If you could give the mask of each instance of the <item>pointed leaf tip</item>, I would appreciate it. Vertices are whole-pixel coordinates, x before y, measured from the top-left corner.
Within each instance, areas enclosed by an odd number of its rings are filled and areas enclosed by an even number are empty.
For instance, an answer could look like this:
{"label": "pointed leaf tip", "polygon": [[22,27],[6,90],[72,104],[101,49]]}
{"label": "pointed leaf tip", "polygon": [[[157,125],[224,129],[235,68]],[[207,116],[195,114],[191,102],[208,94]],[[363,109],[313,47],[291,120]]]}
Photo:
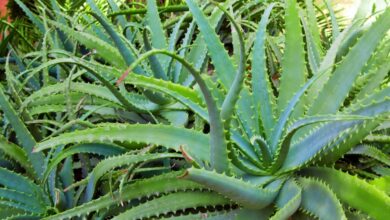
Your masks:
{"label": "pointed leaf tip", "polygon": [[179,148],[183,156],[187,162],[193,163],[194,161],[194,160],[185,150],[182,145],[179,147]]}
{"label": "pointed leaf tip", "polygon": [[181,175],[177,176],[177,179],[182,179],[186,178],[189,174],[189,171],[188,170],[184,170],[186,171]]}

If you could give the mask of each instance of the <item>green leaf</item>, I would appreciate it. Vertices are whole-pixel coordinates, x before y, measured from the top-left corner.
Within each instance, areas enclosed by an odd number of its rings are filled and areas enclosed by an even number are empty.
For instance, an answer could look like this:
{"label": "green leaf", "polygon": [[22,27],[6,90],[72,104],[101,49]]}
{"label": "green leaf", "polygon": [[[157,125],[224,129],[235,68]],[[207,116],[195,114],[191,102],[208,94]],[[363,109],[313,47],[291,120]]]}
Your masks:
{"label": "green leaf", "polygon": [[308,168],[302,171],[302,175],[312,176],[326,182],[334,192],[340,200],[346,203],[350,206],[357,209],[362,211],[368,214],[372,217],[379,220],[384,220],[388,219],[388,213],[390,213],[390,197],[383,192],[379,190],[374,186],[368,183],[363,180],[345,173],[329,168],[321,168]]}
{"label": "green leaf", "polygon": [[[317,116],[307,117],[296,122],[287,130],[285,136],[281,140],[277,150],[275,156],[272,166],[270,169],[271,173],[276,172],[279,167],[284,163],[287,156],[289,152],[291,144],[291,140],[296,132],[303,127],[313,124],[324,122],[330,122],[335,121],[341,122],[340,125],[347,121],[360,122],[364,120],[368,121],[374,120],[374,118],[357,115],[334,115],[330,116]],[[333,129],[336,131],[341,131],[346,128],[341,128],[341,130]],[[330,136],[332,137],[333,132],[329,132]],[[323,140],[326,140],[326,138],[322,137]],[[327,133],[325,130],[324,132],[326,135]],[[305,155],[310,155],[309,153]]]}
{"label": "green leaf", "polygon": [[[300,88],[304,85],[306,78],[305,56],[304,52],[303,37],[301,30],[300,20],[298,14],[298,10],[296,0],[286,0],[285,30],[286,28],[285,43],[285,49],[282,62],[282,72],[280,82],[279,94],[278,99],[278,107],[279,113],[282,113],[289,101]],[[298,116],[303,112],[297,112]]]}
{"label": "green leaf", "polygon": [[336,16],[333,10],[332,6],[329,1],[330,0],[324,0],[324,1],[329,12],[330,17],[331,21],[332,29],[332,35],[333,41],[337,38],[340,32],[339,29],[339,27]]}
{"label": "green leaf", "polygon": [[20,147],[8,141],[2,136],[0,136],[0,148],[2,152],[17,162],[26,170],[30,177],[35,177],[35,171],[28,157],[26,152]]}
{"label": "green leaf", "polygon": [[137,206],[113,218],[113,220],[117,220],[138,219],[148,218],[169,212],[175,212],[189,208],[204,207],[222,205],[226,205],[231,203],[230,201],[222,196],[215,193],[209,192],[179,192],[170,194],[147,202]]}
{"label": "green leaf", "polygon": [[343,210],[342,206],[340,202],[330,188],[325,184],[317,180],[306,178],[299,178],[299,182],[302,186],[302,198],[301,207],[306,211],[312,214],[317,217],[321,220],[336,219],[341,219],[345,220],[347,219]]}
{"label": "green leaf", "polygon": [[239,59],[237,60],[238,64],[237,71],[231,86],[227,93],[221,108],[221,118],[224,122],[226,119],[225,127],[231,124],[228,122],[231,120],[235,106],[237,105],[237,100],[239,99],[240,93],[244,86],[243,85],[245,77],[246,61],[246,52],[244,38],[243,33],[239,25],[235,22],[235,18],[231,15],[221,6],[217,4],[218,8],[219,8],[223,11],[225,15],[230,21],[235,30],[238,36],[239,52]]}
{"label": "green leaf", "polygon": [[[147,11],[146,15],[147,23],[150,28],[151,32],[151,36],[152,44],[153,48],[160,49],[168,49],[166,36],[162,26],[157,7],[156,1],[154,0],[147,0]],[[161,55],[157,55],[157,57],[163,68],[166,70],[169,64],[168,63],[168,57],[163,56]]]}
{"label": "green leaf", "polygon": [[37,197],[33,195],[29,195],[25,193],[10,189],[2,188],[0,188],[0,195],[1,201],[8,201],[17,203],[23,207],[28,211],[33,213],[42,214],[46,211],[46,204],[41,201],[37,200]]}
{"label": "green leaf", "polygon": [[370,180],[370,185],[371,184],[379,189],[383,191],[388,195],[390,195],[390,176],[381,176],[383,177],[376,178],[371,181]]}
{"label": "green leaf", "polygon": [[18,5],[24,12],[27,16],[32,22],[39,30],[43,35],[46,31],[43,22],[39,19],[37,15],[36,15],[20,0],[15,0],[15,1]]}
{"label": "green leaf", "polygon": [[32,164],[36,173],[38,174],[38,177],[41,177],[44,169],[44,163],[43,165],[44,157],[42,153],[32,154],[32,150],[36,143],[35,139],[33,137],[25,125],[20,118],[18,113],[14,109],[10,102],[8,100],[4,93],[3,87],[0,84],[0,107],[3,111],[5,116],[8,120],[12,126],[16,134],[18,140],[20,144],[24,149],[28,156],[28,157]]}
{"label": "green leaf", "polygon": [[372,146],[363,144],[364,145],[359,145],[348,152],[348,154],[352,154],[368,156],[373,158],[389,166],[390,166],[390,157],[377,148]]}
{"label": "green leaf", "polygon": [[151,154],[139,155],[125,154],[108,158],[98,163],[92,171],[88,175],[86,178],[74,184],[74,185],[78,185],[81,183],[87,182],[86,192],[85,197],[85,201],[90,201],[94,194],[96,185],[99,179],[105,174],[109,171],[113,169],[118,167],[134,165],[143,162],[148,162],[160,159],[169,158],[174,158],[181,157],[181,154],[171,153],[163,153],[159,154]]}
{"label": "green leaf", "polygon": [[[99,15],[95,13],[91,13],[94,18],[104,27],[106,31],[110,36],[111,37],[122,56],[123,60],[125,61],[127,66],[131,65],[132,61],[133,63],[135,59],[135,57],[132,52],[127,46],[123,40],[118,34],[118,33],[114,28],[107,20],[106,18]],[[143,72],[140,67],[136,67],[134,71],[139,74]]]}
{"label": "green leaf", "polygon": [[267,206],[274,200],[277,195],[280,184],[276,183],[273,187],[267,188],[261,188],[244,181],[228,176],[224,174],[219,174],[215,172],[204,170],[203,169],[189,168],[183,176],[183,178],[188,179],[194,181],[220,193],[225,196],[238,203],[248,208],[255,209],[261,209]]}
{"label": "green leaf", "polygon": [[[228,158],[227,143],[225,139],[225,135],[224,126],[221,116],[220,111],[214,98],[210,90],[200,74],[194,67],[183,58],[174,53],[164,50],[151,50],[142,55],[140,58],[129,67],[129,70],[143,60],[147,58],[156,54],[164,54],[170,57],[183,64],[189,71],[194,78],[200,89],[204,97],[207,108],[209,114],[210,134],[210,159],[211,167],[219,172],[224,172],[228,170],[229,164]],[[118,81],[119,83],[126,77],[129,72],[126,72]]]}
{"label": "green leaf", "polygon": [[280,220],[287,219],[291,216],[297,211],[301,204],[302,194],[302,190],[300,186],[295,182],[296,181],[291,179],[287,181],[286,181],[280,191],[276,200],[276,204],[278,208],[278,209],[274,215],[269,219],[271,220]]}
{"label": "green leaf", "polygon": [[209,140],[208,136],[200,132],[194,131],[188,129],[175,127],[166,125],[162,125],[140,124],[136,125],[126,124],[108,124],[99,125],[99,127],[76,131],[62,134],[58,136],[39,143],[35,146],[35,151],[41,151],[47,149],[54,148],[60,145],[64,144],[104,142],[125,141],[130,142],[150,144],[160,145],[174,149],[178,151],[181,145],[190,155],[195,155],[200,159],[208,161],[210,149],[209,148]]}
{"label": "green leaf", "polygon": [[98,56],[102,57],[103,58],[108,62],[114,66],[123,69],[126,67],[125,61],[123,59],[119,51],[114,47],[97,37],[88,33],[74,30],[73,29],[62,24],[54,21],[47,21],[61,30],[65,33],[71,36],[91,50],[96,50]]}
{"label": "green leaf", "polygon": [[199,28],[207,46],[210,55],[213,63],[215,67],[216,71],[218,77],[226,88],[230,88],[233,81],[234,76],[236,75],[234,65],[219,38],[201,10],[196,3],[192,0],[186,0],[188,6]]}
{"label": "green leaf", "polygon": [[44,174],[43,183],[47,180],[48,176],[52,170],[53,169],[64,159],[69,157],[75,154],[83,153],[96,154],[106,156],[111,156],[118,155],[126,152],[124,148],[111,144],[92,143],[94,144],[82,144],[73,146],[64,150],[63,150],[53,158],[51,160]]}
{"label": "green leaf", "polygon": [[[202,33],[198,34],[192,43],[192,40],[193,30],[189,29],[188,35],[186,35],[188,43],[181,46],[186,47],[188,45],[192,46],[189,52],[185,57],[189,63],[193,63],[196,69],[200,69],[204,66],[208,59],[207,52],[207,45],[203,37]],[[215,7],[211,12],[209,19],[210,24],[213,29],[219,28],[219,24],[222,22],[223,16],[223,12],[219,8]],[[191,85],[194,79],[186,69],[180,69],[182,70],[180,75],[179,82],[184,85],[188,86]],[[235,0],[224,1],[223,6],[225,9],[233,5],[237,1]],[[193,24],[193,29],[195,29],[196,22],[194,21],[190,24]],[[181,55],[185,54],[182,49],[180,54]],[[208,5],[202,5],[202,9]]]}
{"label": "green leaf", "polygon": [[35,184],[29,179],[21,175],[7,169],[0,167],[0,184],[4,187],[23,193],[27,195],[34,196],[38,201],[46,204],[47,205],[49,201],[46,195],[43,191],[41,187]]}
{"label": "green leaf", "polygon": [[[167,74],[165,72],[161,64],[156,55],[154,55],[148,57],[150,63],[150,67],[153,72],[154,77],[158,79],[168,80]],[[153,49],[152,46],[149,41],[147,34],[147,30],[145,29],[143,32],[143,38],[144,46],[146,51],[149,51]],[[157,55],[161,58],[166,58],[161,55]]]}
{"label": "green leaf", "polygon": [[335,113],[340,107],[340,106],[349,93],[355,80],[374,50],[376,46],[390,28],[390,22],[385,22],[390,20],[390,8],[387,8],[382,15],[380,15],[373,25],[368,29],[356,44],[349,52],[334,72],[321,91],[318,97],[310,108],[308,114],[312,115],[317,114]]}
{"label": "green leaf", "polygon": [[50,219],[55,220],[70,219],[70,218],[90,213],[94,211],[98,211],[104,209],[106,209],[115,205],[119,205],[121,201],[131,201],[131,200],[143,197],[148,197],[156,194],[160,194],[178,191],[184,191],[189,190],[202,189],[201,185],[189,181],[177,178],[179,173],[175,172],[170,173],[158,176],[143,180],[137,181],[135,183],[127,185],[122,189],[121,193],[116,192],[112,195],[108,194],[84,204],[76,207],[72,209],[64,211],[55,215],[49,216],[43,219],[49,220]]}
{"label": "green leaf", "polygon": [[252,84],[253,98],[255,105],[256,109],[259,109],[260,118],[266,135],[266,139],[270,138],[272,129],[274,125],[275,121],[274,115],[275,111],[275,98],[272,91],[271,84],[267,70],[266,63],[265,43],[266,37],[266,29],[269,19],[270,14],[274,4],[271,4],[266,10],[263,14],[257,30],[255,43],[253,48],[252,67]]}

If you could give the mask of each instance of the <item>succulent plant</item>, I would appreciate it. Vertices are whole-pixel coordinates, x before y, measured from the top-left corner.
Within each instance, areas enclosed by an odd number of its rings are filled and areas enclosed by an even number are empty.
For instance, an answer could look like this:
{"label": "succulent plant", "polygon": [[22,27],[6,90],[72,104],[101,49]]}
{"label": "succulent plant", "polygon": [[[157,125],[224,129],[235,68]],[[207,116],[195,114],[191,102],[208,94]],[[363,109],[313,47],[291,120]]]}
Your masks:
{"label": "succulent plant", "polygon": [[[389,49],[390,9],[386,8],[366,20],[365,1],[351,24],[340,31],[335,17],[332,23],[330,44],[321,42],[324,37],[317,23],[313,2],[308,0],[300,5],[294,0],[272,3],[259,2],[246,6],[233,0],[222,3],[186,0],[189,11],[180,16],[167,40],[155,0],[147,0],[146,20],[130,29],[113,0],[109,1],[123,33],[100,10],[92,0],[88,0],[92,12],[72,20],[58,11],[56,22],[42,15],[42,19],[26,9],[27,13],[45,35],[42,41],[43,52],[33,52],[21,58],[14,53],[6,59],[7,85],[0,90],[0,105],[3,112],[3,135],[0,139],[1,158],[0,179],[0,216],[4,218],[69,219],[87,218],[96,219],[303,219],[307,218],[332,219],[367,218],[386,219],[390,208],[390,199],[385,187],[388,159],[388,135],[390,110],[388,65]],[[380,175],[373,181],[369,182],[348,167],[351,163],[339,159],[350,154],[366,155],[380,162],[373,169]],[[259,6],[263,12],[258,24],[246,19],[246,9]],[[280,14],[272,16],[274,10],[284,13],[283,29],[271,35],[269,24],[275,19],[280,21]],[[218,34],[222,21],[230,25],[229,39],[224,42]],[[91,28],[75,26],[69,22],[92,22]],[[18,76],[13,75],[13,67],[22,73]],[[27,59],[32,67],[22,65]],[[281,78],[273,78],[279,70]],[[18,65],[10,66],[11,60]]]}

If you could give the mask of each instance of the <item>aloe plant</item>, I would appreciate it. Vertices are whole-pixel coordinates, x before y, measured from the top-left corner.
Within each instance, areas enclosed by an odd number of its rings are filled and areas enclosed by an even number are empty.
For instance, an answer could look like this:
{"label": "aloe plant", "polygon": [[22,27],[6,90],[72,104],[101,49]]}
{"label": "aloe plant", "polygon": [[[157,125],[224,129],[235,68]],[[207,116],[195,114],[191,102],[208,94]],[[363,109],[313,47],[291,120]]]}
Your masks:
{"label": "aloe plant", "polygon": [[[147,1],[146,24],[148,28],[127,30],[124,16],[116,19],[123,29],[123,35],[91,0],[91,14],[82,17],[88,21],[96,20],[99,24],[78,32],[69,24],[66,16],[53,21],[45,17],[41,20],[31,12],[27,11],[31,19],[41,27],[45,36],[42,44],[45,51],[26,54],[24,61],[30,58],[32,67],[23,70],[23,62],[19,62],[20,79],[13,74],[8,58],[6,64],[7,85],[0,91],[0,105],[5,117],[3,135],[0,141],[2,164],[1,173],[1,216],[5,218],[69,219],[81,217],[96,219],[112,218],[117,219],[264,219],[311,218],[330,219],[363,218],[367,216],[386,220],[390,199],[384,188],[386,167],[381,165],[373,168],[380,176],[371,182],[347,173],[339,159],[347,154],[367,155],[388,166],[387,148],[379,143],[388,143],[389,98],[388,65],[384,61],[388,59],[389,39],[386,35],[389,29],[390,9],[380,11],[372,24],[365,23],[365,13],[358,13],[353,23],[338,34],[336,20],[333,21],[333,38],[329,47],[319,41],[320,31],[312,15],[316,13],[310,0],[301,9],[295,0],[288,0],[284,3],[262,5],[265,10],[258,24],[240,26],[240,17],[246,17],[233,1],[213,5],[187,0],[187,6],[194,19],[187,26],[183,25],[188,16],[181,16],[167,39],[154,1]],[[284,34],[276,38],[268,37],[268,24],[276,7],[285,13]],[[224,16],[231,23],[233,55],[229,54],[217,33]],[[275,72],[270,61],[282,66],[279,86],[272,77]],[[80,51],[64,50],[76,47],[79,42],[92,51],[83,57]],[[57,81],[53,83],[52,66],[58,70]],[[58,31],[55,36],[45,32],[50,27]],[[210,59],[212,76],[205,74]],[[208,20],[202,11],[213,10]],[[274,61],[273,54],[279,51],[281,56]],[[70,40],[60,36],[70,36],[76,40]],[[25,89],[22,85],[30,85],[33,89]],[[282,39],[281,43],[274,44],[275,39]],[[115,11],[114,1],[108,1]]]}

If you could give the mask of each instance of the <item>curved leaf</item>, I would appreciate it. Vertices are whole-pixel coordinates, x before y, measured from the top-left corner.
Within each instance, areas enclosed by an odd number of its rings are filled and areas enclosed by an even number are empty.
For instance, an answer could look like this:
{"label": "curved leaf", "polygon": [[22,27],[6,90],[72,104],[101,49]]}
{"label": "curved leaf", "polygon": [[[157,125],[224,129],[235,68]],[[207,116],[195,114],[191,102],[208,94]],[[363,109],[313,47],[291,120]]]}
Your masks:
{"label": "curved leaf", "polygon": [[276,183],[276,186],[274,186],[270,189],[258,187],[242,180],[227,176],[227,175],[201,169],[189,168],[183,176],[183,178],[191,180],[206,186],[211,189],[216,191],[238,203],[248,208],[261,209],[267,206],[274,200],[277,195],[280,184]]}
{"label": "curved leaf", "polygon": [[302,171],[303,175],[316,177],[328,184],[337,196],[338,198],[352,207],[362,211],[379,220],[384,220],[388,219],[388,213],[390,213],[390,197],[383,192],[379,190],[374,186],[357,177],[349,175],[340,171],[329,168],[322,168],[319,167],[315,168],[308,168]]}
{"label": "curved leaf", "polygon": [[121,125],[117,124],[104,124],[98,127],[66,133],[60,135],[39,143],[34,147],[35,151],[41,151],[47,149],[54,148],[61,145],[80,143],[109,142],[111,143],[115,141],[124,142],[130,142],[160,145],[179,151],[181,146],[191,155],[195,155],[202,160],[208,161],[210,149],[209,148],[209,137],[203,133],[187,129],[164,125],[139,124],[135,125],[125,124]]}
{"label": "curved leaf", "polygon": [[209,192],[179,192],[171,194],[155,199],[135,207],[113,218],[113,220],[121,220],[136,219],[151,218],[155,216],[169,212],[176,212],[188,208],[205,207],[209,206],[226,205],[231,203],[230,201],[222,196],[215,193]]}

